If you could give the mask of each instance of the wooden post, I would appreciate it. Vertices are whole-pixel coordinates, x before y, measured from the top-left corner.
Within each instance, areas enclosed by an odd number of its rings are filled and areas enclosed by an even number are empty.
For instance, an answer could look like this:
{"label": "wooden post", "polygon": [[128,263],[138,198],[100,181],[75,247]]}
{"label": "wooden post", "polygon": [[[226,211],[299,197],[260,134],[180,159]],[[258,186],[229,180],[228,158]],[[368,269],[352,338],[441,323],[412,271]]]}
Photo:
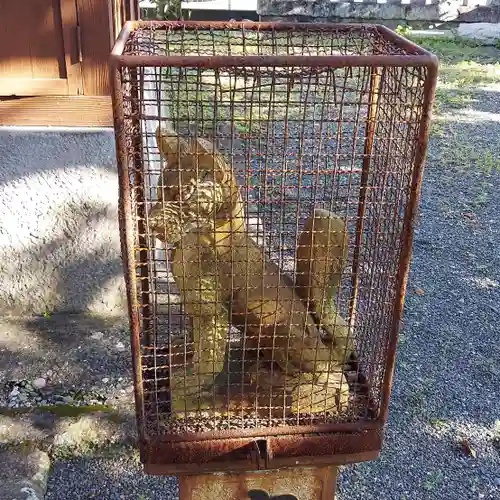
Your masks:
{"label": "wooden post", "polygon": [[179,477],[179,486],[180,500],[333,500],[335,496],[337,473],[337,466],[327,466],[323,467],[303,467],[285,468],[276,470],[252,471],[241,473],[217,473],[194,475],[184,475]]}

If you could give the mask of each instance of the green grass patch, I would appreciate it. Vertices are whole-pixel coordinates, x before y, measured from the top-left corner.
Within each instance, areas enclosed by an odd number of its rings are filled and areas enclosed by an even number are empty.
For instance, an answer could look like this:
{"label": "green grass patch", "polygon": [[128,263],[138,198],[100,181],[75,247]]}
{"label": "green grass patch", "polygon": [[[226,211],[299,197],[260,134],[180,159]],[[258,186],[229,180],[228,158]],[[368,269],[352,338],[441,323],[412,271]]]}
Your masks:
{"label": "green grass patch", "polygon": [[410,33],[407,37],[422,47],[432,52],[439,58],[441,63],[447,65],[453,65],[458,64],[464,61],[474,61],[484,64],[494,64],[498,62],[498,49],[495,47],[486,46],[475,41],[468,39],[455,36],[427,36]]}
{"label": "green grass patch", "polygon": [[485,86],[500,83],[500,47],[486,46],[475,41],[454,36],[424,36],[412,33],[412,31],[403,27],[397,30],[403,35],[422,47],[432,52],[438,57],[440,64],[434,112],[438,115],[451,110],[463,108],[474,102],[474,93],[478,86]]}
{"label": "green grass patch", "polygon": [[450,424],[448,420],[444,419],[436,418],[432,418],[429,420],[429,424],[434,428],[438,430],[446,430],[450,428]]}
{"label": "green grass patch", "polygon": [[478,172],[489,177],[496,171],[500,170],[500,158],[497,157],[488,149],[482,151],[478,150],[477,146],[470,142],[468,142],[462,137],[449,134],[449,142],[442,152],[440,162],[446,166],[457,168],[458,172],[465,173],[470,170]]}
{"label": "green grass patch", "polygon": [[443,473],[439,470],[432,472],[423,483],[422,486],[424,490],[429,491],[427,492],[433,491],[441,484],[444,478],[444,477]]}

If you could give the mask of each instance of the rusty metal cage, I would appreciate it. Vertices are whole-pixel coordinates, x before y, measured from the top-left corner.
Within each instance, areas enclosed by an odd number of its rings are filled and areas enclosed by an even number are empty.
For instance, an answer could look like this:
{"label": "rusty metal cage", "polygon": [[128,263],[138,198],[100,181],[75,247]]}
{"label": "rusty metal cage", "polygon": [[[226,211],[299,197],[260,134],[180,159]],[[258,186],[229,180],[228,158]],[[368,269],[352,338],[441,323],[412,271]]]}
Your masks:
{"label": "rusty metal cage", "polygon": [[112,51],[113,103],[120,185],[120,224],[130,317],[136,405],[142,462],[151,474],[269,468],[301,464],[337,464],[374,459],[382,447],[416,211],[438,68],[436,57],[383,26],[358,24],[166,22],[127,22]]}

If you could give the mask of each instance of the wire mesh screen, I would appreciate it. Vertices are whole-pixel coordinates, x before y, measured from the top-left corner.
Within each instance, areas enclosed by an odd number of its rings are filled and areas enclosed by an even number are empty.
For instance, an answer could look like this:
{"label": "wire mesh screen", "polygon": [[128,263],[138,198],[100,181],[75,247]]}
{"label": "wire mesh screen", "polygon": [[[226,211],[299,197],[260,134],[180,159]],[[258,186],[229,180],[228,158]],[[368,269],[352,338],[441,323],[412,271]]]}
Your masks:
{"label": "wire mesh screen", "polygon": [[[129,274],[131,314],[137,333],[135,345],[139,407],[148,435],[365,421],[378,418],[387,398],[394,344],[401,307],[412,214],[418,188],[418,172],[425,147],[428,109],[432,90],[432,57],[372,26],[289,28],[284,25],[234,25],[183,23],[141,23],[128,34],[117,75],[116,111],[122,170],[122,189]],[[126,56],[137,56],[127,67]],[[331,62],[313,63],[323,56]],[[293,62],[290,56],[308,56]]]}

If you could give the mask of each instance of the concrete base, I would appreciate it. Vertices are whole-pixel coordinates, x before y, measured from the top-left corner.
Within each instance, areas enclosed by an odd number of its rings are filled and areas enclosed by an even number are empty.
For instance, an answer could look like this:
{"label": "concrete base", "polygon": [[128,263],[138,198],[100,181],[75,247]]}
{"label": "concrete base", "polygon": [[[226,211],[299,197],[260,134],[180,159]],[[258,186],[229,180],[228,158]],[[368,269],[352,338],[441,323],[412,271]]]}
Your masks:
{"label": "concrete base", "polygon": [[227,473],[217,474],[187,475],[179,477],[179,500],[217,500],[221,498],[222,491],[226,500],[241,500],[246,498],[256,500],[303,500],[322,500],[335,498],[336,480],[338,471],[336,466],[324,467],[301,467],[262,471],[251,471],[234,474]]}
{"label": "concrete base", "polygon": [[2,466],[0,469],[0,500],[43,500],[45,494],[50,464],[50,460],[47,454],[39,450],[28,451],[24,450],[17,451],[11,450],[5,450],[0,452],[0,462]]}
{"label": "concrete base", "polygon": [[500,40],[500,23],[484,23],[461,23],[456,30],[458,36],[475,40],[488,45],[497,45]]}
{"label": "concrete base", "polygon": [[41,129],[1,128],[0,136],[0,312],[17,314],[61,311],[70,312],[83,311],[108,315],[122,314],[125,307],[125,300],[117,215],[118,187],[113,130],[109,129]]}

